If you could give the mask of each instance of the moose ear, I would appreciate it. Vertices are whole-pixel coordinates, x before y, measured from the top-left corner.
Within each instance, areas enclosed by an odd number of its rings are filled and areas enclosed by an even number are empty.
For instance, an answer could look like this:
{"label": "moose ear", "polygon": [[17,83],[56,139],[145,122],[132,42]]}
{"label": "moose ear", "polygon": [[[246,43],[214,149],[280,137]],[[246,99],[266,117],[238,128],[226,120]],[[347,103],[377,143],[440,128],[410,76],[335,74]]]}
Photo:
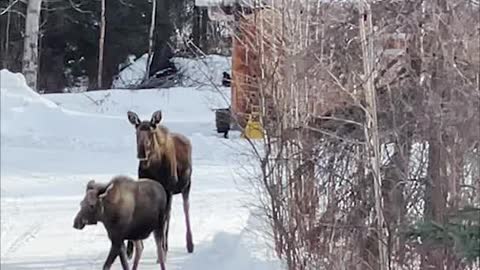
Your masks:
{"label": "moose ear", "polygon": [[95,187],[95,180],[90,180],[87,184],[86,190],[88,191],[88,190],[96,188]]}
{"label": "moose ear", "polygon": [[103,201],[109,194],[110,193],[111,193],[114,186],[114,183],[112,183],[98,196],[101,201]]}
{"label": "moose ear", "polygon": [[135,112],[129,111],[128,110],[127,114],[129,122],[133,125],[138,126],[140,124],[140,120],[138,116]]}
{"label": "moose ear", "polygon": [[159,110],[157,111],[152,114],[151,123],[154,127],[155,126],[161,122],[162,118],[162,112],[163,111]]}

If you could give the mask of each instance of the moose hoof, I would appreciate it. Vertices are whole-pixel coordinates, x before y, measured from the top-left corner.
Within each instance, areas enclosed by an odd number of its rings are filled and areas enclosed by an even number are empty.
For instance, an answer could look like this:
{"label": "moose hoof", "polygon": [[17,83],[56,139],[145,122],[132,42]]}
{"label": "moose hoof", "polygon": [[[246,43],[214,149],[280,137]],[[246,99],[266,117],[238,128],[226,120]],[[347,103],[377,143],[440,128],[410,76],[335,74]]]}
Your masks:
{"label": "moose hoof", "polygon": [[[163,256],[164,258],[163,262],[166,262],[167,260],[167,252],[165,252]],[[159,264],[163,263],[162,262],[162,260],[161,259],[157,257],[156,263]]]}
{"label": "moose hoof", "polygon": [[194,249],[194,247],[193,243],[188,243],[187,245],[187,249],[188,253],[193,253]]}

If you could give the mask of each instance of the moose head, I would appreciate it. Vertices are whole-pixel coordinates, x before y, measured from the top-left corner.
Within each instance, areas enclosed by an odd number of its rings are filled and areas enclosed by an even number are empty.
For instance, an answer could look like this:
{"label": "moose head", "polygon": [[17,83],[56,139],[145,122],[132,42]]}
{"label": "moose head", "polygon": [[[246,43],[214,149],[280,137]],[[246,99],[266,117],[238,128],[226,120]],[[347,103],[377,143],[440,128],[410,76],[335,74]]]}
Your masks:
{"label": "moose head", "polygon": [[154,138],[154,133],[158,125],[162,119],[162,114],[161,109],[153,113],[150,121],[142,121],[135,112],[130,111],[129,110],[127,114],[129,122],[134,126],[136,130],[137,150],[137,158],[141,161],[147,160],[151,151]]}
{"label": "moose head", "polygon": [[95,225],[101,219],[102,211],[102,200],[106,193],[106,184],[95,183],[95,180],[90,180],[87,185],[85,195],[83,199],[80,203],[80,209],[75,218],[73,226],[76,229],[82,230],[86,225]]}

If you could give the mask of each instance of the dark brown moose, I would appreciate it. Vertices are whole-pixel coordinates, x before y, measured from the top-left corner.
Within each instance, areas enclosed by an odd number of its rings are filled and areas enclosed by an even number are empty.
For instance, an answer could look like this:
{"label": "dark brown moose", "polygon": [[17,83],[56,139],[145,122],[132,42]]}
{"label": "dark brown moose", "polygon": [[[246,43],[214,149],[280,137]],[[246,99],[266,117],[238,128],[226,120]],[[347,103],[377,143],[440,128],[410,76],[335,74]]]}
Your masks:
{"label": "dark brown moose", "polygon": [[[183,204],[186,227],[186,232],[187,252],[192,253],[194,249],[189,214],[189,195],[191,186],[192,164],[192,147],[188,138],[180,134],[171,132],[164,126],[160,124],[162,117],[162,112],[159,110],[153,113],[150,121],[141,121],[136,113],[131,111],[128,112],[128,120],[136,128],[137,158],[139,159],[138,174],[138,178],[147,178],[155,180],[161,183],[166,188],[168,199],[168,214],[165,235],[165,250],[168,251],[168,230],[172,199],[173,195],[181,193],[183,198]],[[129,256],[133,247],[132,242],[129,242]]]}
{"label": "dark brown moose", "polygon": [[103,267],[104,270],[109,270],[115,259],[119,256],[124,270],[129,270],[124,240],[132,240],[136,250],[133,265],[133,270],[137,269],[143,248],[142,240],[147,238],[153,231],[157,248],[157,254],[162,270],[165,270],[165,255],[164,244],[165,226],[167,219],[167,195],[162,185],[155,181],[148,179],[139,179],[138,181],[126,176],[116,176],[108,183],[96,183],[92,179],[87,185],[85,197],[80,204],[81,208],[74,220],[74,228],[81,230],[87,225],[93,225],[102,222],[107,230],[108,236],[111,241],[111,248]]}

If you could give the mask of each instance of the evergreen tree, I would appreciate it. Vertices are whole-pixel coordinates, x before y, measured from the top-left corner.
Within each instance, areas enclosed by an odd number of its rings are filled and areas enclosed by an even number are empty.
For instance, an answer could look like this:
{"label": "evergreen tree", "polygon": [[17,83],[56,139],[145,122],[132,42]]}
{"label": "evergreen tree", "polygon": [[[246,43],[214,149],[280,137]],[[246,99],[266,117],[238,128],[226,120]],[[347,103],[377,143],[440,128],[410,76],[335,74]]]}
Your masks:
{"label": "evergreen tree", "polygon": [[[82,1],[78,2],[52,1],[46,1],[41,13],[39,55],[39,89],[46,92],[59,91],[66,87],[73,86],[83,77],[88,77],[89,89],[94,89],[96,85],[98,62],[98,45],[100,21],[100,1]],[[106,28],[103,81],[103,87],[108,88],[119,71],[119,66],[127,60],[130,54],[139,57],[148,51],[148,32],[150,23],[151,3],[147,0],[141,1],[133,0],[111,1],[106,0]],[[155,31],[155,37],[154,58],[151,65],[151,75],[167,67],[173,66],[169,60],[175,52],[175,34],[177,29],[186,29],[185,25],[191,22],[189,16],[193,7],[194,0],[157,0],[157,17]],[[22,14],[25,14],[25,5],[20,2],[13,6],[4,16],[0,16],[0,42],[1,68],[7,68],[14,72],[20,72],[22,55],[23,39],[22,34],[25,23]],[[9,6],[9,0],[0,1],[0,10]]]}
{"label": "evergreen tree", "polygon": [[459,258],[466,260],[468,262],[473,262],[478,259],[480,259],[480,208],[468,207],[459,211],[450,217],[445,224],[439,224],[430,220],[419,222],[414,226],[409,229],[407,234],[410,239],[415,242],[419,237],[423,243],[433,248],[437,247],[448,248],[453,248],[456,252]]}

